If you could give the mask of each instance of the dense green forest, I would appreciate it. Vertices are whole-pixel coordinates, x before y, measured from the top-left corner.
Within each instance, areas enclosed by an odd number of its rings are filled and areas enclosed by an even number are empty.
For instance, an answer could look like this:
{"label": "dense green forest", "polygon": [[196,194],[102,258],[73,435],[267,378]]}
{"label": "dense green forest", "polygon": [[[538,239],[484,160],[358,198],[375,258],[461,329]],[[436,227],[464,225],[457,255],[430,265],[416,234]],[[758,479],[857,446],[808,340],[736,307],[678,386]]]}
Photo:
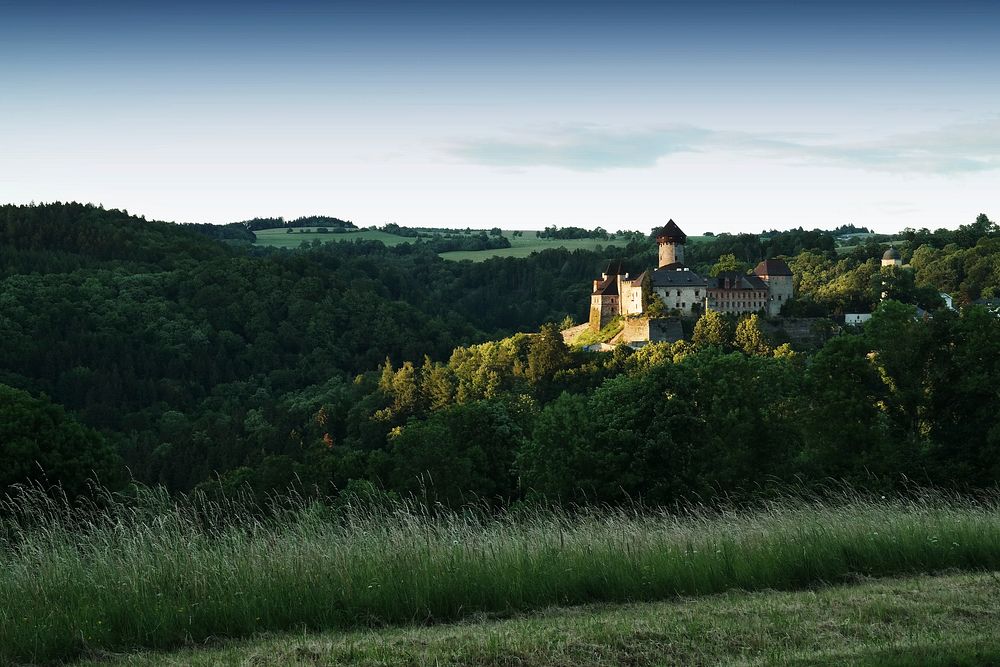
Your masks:
{"label": "dense green forest", "polygon": [[[907,230],[898,246],[908,267],[881,271],[878,261],[886,247],[872,239],[839,256],[831,233],[814,230],[713,236],[688,247],[689,263],[706,273],[717,264],[749,267],[764,257],[786,256],[794,272],[798,299],[788,305],[788,314],[828,318],[847,312],[877,312],[863,330],[845,330],[818,349],[796,349],[755,318],[704,317],[691,340],[599,355],[566,348],[554,322],[585,321],[591,282],[607,259],[604,251],[546,250],[524,259],[496,258],[481,263],[444,261],[432,243],[345,242],[292,251],[234,244],[197,226],[147,221],[124,212],[76,204],[0,207],[0,473],[0,486],[31,480],[56,481],[75,494],[91,476],[114,488],[132,478],[178,491],[200,488],[214,494],[247,486],[260,495],[293,485],[323,490],[374,488],[454,503],[471,497],[508,502],[538,495],[574,500],[670,502],[686,496],[755,493],[775,482],[822,483],[831,478],[886,489],[914,480],[962,488],[991,486],[1000,480],[1000,393],[1000,320],[970,303],[1000,291],[1000,236],[986,215],[955,230]],[[655,245],[635,237],[617,253],[635,274],[655,263]],[[951,293],[961,311],[946,310],[938,292]],[[916,305],[934,317],[915,320]]]}
{"label": "dense green forest", "polygon": [[239,226],[251,232],[268,229],[283,228],[323,227],[338,230],[356,230],[357,228],[352,222],[333,217],[313,215],[300,217],[290,220],[286,220],[282,217],[255,218],[230,224],[225,226]]}

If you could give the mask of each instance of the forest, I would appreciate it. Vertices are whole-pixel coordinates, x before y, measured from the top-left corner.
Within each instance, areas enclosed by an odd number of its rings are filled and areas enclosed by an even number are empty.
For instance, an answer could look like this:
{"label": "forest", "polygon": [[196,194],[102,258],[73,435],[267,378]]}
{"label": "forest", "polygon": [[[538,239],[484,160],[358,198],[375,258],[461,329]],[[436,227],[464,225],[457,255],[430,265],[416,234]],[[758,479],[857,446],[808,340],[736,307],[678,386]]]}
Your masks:
{"label": "forest", "polygon": [[[718,263],[749,266],[766,257],[785,256],[794,271],[797,297],[787,314],[830,319],[846,312],[875,312],[863,329],[846,328],[817,348],[801,348],[779,338],[758,318],[703,317],[688,341],[595,355],[562,344],[560,325],[585,321],[590,284],[607,258],[604,251],[548,249],[525,258],[497,258],[478,263],[444,261],[430,243],[343,242],[291,251],[230,243],[195,226],[148,221],[123,211],[78,204],[0,206],[0,488],[26,482],[61,485],[69,494],[86,493],[91,478],[114,490],[132,481],[218,496],[242,489],[261,497],[291,487],[331,494],[354,490],[456,505],[473,498],[503,506],[542,497],[577,502],[675,502],[685,498],[758,496],[787,483],[819,486],[835,479],[870,489],[899,489],[916,482],[963,490],[990,487],[1000,479],[1000,394],[1000,320],[973,301],[1000,296],[1000,234],[986,215],[952,230],[907,230],[897,246],[909,268],[882,272],[878,262],[885,247],[873,239],[839,255],[832,234],[816,230],[712,236],[689,246],[689,263],[706,272]],[[655,263],[655,245],[635,238],[616,252],[635,274]],[[954,296],[958,311],[946,309],[939,292]]]}

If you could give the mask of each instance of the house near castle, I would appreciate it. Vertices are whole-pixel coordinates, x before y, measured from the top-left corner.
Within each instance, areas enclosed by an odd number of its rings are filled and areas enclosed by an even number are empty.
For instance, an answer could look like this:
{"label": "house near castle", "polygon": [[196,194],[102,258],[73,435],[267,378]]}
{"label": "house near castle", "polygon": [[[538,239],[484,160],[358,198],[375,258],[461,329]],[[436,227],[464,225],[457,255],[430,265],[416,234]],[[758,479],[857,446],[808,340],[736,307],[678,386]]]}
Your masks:
{"label": "house near castle", "polygon": [[793,297],[792,272],[782,259],[769,259],[758,264],[753,273],[745,275],[734,272],[724,272],[715,277],[703,277],[684,264],[684,249],[687,236],[672,219],[664,227],[654,231],[658,249],[658,267],[633,278],[623,270],[620,262],[610,262],[599,280],[594,280],[590,307],[590,328],[597,332],[618,316],[642,315],[653,298],[659,299],[669,310],[686,317],[698,317],[708,311],[738,314],[764,312],[772,316],[779,315],[782,305]]}

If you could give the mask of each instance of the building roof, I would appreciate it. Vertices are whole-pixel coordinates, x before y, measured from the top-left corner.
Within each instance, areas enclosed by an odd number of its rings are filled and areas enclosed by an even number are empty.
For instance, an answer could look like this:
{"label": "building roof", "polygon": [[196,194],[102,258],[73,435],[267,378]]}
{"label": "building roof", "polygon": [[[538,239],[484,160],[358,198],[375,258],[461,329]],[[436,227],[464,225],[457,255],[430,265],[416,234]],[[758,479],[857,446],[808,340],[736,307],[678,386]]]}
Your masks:
{"label": "building roof", "polygon": [[673,262],[657,268],[659,269],[676,271],[689,270],[687,266],[680,262]]}
{"label": "building roof", "polygon": [[649,277],[650,271],[646,270],[637,277],[630,281],[631,285],[636,287],[641,286],[644,281]]}
{"label": "building roof", "polygon": [[744,274],[734,271],[720,272],[716,277],[708,279],[708,286],[711,289],[750,290],[767,290],[767,285],[761,278],[756,275],[750,274]]}
{"label": "building roof", "polygon": [[597,284],[593,292],[594,295],[614,296],[619,295],[617,275],[609,275],[607,278],[597,282]]}
{"label": "building roof", "polygon": [[653,287],[680,287],[684,286],[695,287],[703,287],[707,285],[706,279],[698,274],[677,263],[673,264],[684,268],[673,268],[663,267],[653,270],[651,274],[651,282]]}
{"label": "building roof", "polygon": [[657,241],[670,241],[680,243],[684,243],[686,239],[686,235],[671,218],[664,227],[659,229],[654,230],[654,235]]}
{"label": "building roof", "polygon": [[883,260],[897,260],[901,259],[901,255],[895,248],[890,246],[890,247],[883,255]]}
{"label": "building roof", "polygon": [[619,258],[619,260],[613,260],[609,261],[603,273],[608,276],[617,275],[622,275],[626,274],[622,267],[622,262]]}
{"label": "building roof", "polygon": [[754,274],[758,276],[793,276],[792,272],[786,262],[780,259],[766,259],[758,264],[754,270]]}

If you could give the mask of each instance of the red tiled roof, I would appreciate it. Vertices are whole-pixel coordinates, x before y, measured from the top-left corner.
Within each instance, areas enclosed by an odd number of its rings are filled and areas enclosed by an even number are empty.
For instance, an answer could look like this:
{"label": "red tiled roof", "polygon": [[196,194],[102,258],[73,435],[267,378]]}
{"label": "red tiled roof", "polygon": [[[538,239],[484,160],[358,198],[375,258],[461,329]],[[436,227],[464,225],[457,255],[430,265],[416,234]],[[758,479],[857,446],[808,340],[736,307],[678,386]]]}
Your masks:
{"label": "red tiled roof", "polygon": [[793,276],[792,272],[785,261],[778,259],[768,259],[759,263],[754,270],[754,274],[758,276]]}

